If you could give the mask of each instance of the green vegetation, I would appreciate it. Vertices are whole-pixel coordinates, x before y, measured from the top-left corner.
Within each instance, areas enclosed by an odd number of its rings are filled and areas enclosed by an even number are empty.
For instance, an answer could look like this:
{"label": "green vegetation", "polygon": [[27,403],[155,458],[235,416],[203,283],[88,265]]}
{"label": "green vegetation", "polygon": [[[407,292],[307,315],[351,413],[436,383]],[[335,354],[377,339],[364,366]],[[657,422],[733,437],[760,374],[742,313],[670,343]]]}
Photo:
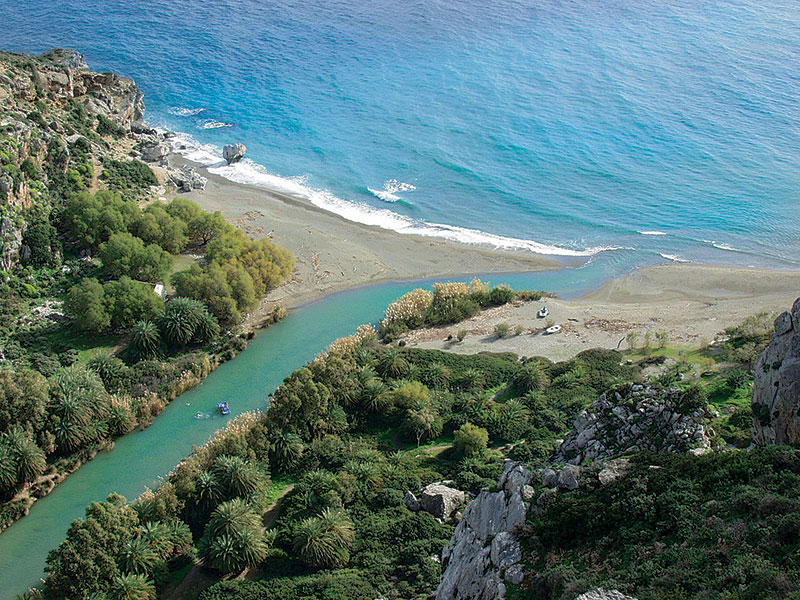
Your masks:
{"label": "green vegetation", "polygon": [[145,190],[151,186],[158,185],[158,181],[152,170],[143,162],[136,160],[120,161],[114,160],[110,160],[105,163],[101,177],[111,189],[120,190]]}
{"label": "green vegetation", "polygon": [[524,531],[529,575],[516,597],[566,598],[598,586],[620,590],[642,600],[680,600],[694,598],[759,599],[798,598],[799,561],[797,499],[800,494],[800,454],[794,449],[774,447],[749,452],[711,453],[700,457],[671,455],[641,455],[634,457],[634,469],[625,477],[605,486],[584,486],[571,494],[552,494],[532,516]]}

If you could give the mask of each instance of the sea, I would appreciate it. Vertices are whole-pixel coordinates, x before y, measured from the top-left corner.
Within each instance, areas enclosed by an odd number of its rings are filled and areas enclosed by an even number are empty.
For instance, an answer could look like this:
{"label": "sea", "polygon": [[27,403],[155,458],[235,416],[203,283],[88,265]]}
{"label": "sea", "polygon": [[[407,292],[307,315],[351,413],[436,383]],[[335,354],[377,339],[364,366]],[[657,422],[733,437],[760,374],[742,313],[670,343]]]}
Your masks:
{"label": "sea", "polygon": [[[0,49],[37,54],[53,47],[71,47],[85,54],[91,68],[133,77],[144,93],[149,123],[176,132],[181,152],[227,178],[291,194],[352,220],[409,233],[588,262],[611,276],[642,266],[674,262],[796,269],[800,267],[800,10],[797,0],[664,0],[657,2],[565,0],[270,0],[92,0],[4,0],[0,2]],[[247,145],[247,159],[230,167],[221,162],[221,147],[237,141]]]}

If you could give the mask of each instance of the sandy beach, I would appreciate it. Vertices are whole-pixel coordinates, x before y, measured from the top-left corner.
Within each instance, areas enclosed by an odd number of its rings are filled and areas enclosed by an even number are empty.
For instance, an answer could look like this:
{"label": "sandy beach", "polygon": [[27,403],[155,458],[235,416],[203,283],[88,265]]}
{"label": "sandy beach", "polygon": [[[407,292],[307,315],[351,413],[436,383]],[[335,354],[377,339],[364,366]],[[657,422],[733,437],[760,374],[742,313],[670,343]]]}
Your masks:
{"label": "sandy beach", "polygon": [[[406,338],[407,344],[470,353],[486,350],[513,351],[522,355],[542,355],[554,359],[565,359],[588,347],[624,347],[627,333],[634,330],[642,339],[646,333],[667,332],[671,344],[695,347],[712,340],[728,326],[735,325],[754,313],[785,311],[800,293],[800,272],[763,270],[688,264],[676,264],[642,269],[626,277],[616,279],[578,300],[548,299],[549,319],[563,327],[558,335],[541,335],[545,320],[535,317],[542,302],[495,308],[456,326],[415,332]],[[516,272],[556,269],[572,264],[580,264],[581,259],[563,259],[523,252],[498,251],[397,232],[356,223],[295,198],[227,180],[173,153],[169,163],[178,166],[191,163],[208,181],[205,190],[181,193],[208,211],[220,210],[223,216],[253,238],[267,236],[294,253],[297,262],[291,281],[270,293],[259,309],[247,318],[245,328],[257,327],[277,301],[290,308],[331,293],[383,281],[422,278],[449,277],[479,273]],[[498,322],[521,327],[525,333],[498,340],[493,331]],[[446,337],[466,328],[468,338],[461,344],[446,343]]]}
{"label": "sandy beach", "polygon": [[[667,332],[669,346],[693,348],[712,341],[728,327],[740,324],[748,317],[761,312],[776,313],[789,309],[800,293],[800,273],[682,264],[642,269],[629,276],[610,281],[598,290],[576,300],[545,299],[541,301],[503,306],[485,311],[476,317],[449,327],[415,331],[403,338],[409,346],[441,349],[459,353],[512,351],[522,356],[545,356],[553,360],[564,360],[588,348],[627,348],[626,339],[628,332],[636,332],[640,345],[649,331],[654,345],[656,332]],[[494,334],[495,325],[507,323],[512,331],[509,337],[500,339]],[[558,334],[546,335],[543,331],[548,320],[563,327]],[[447,338],[462,329],[468,333],[462,343],[447,342]],[[537,318],[537,312],[545,304],[550,313],[547,319]],[[522,334],[514,335],[514,328],[522,327]]]}
{"label": "sandy beach", "polygon": [[[220,211],[225,218],[253,238],[268,236],[277,244],[290,250],[295,255],[296,265],[292,281],[269,295],[268,302],[280,302],[289,307],[296,306],[317,297],[355,287],[383,281],[500,272],[520,272],[556,269],[568,264],[581,264],[584,259],[560,260],[527,252],[497,251],[414,235],[406,235],[373,226],[359,224],[317,207],[305,201],[252,186],[235,183],[212,173],[193,163],[189,162],[208,180],[205,190],[176,194],[190,199],[207,211]],[[171,155],[170,162],[174,165],[188,164],[181,156]]]}

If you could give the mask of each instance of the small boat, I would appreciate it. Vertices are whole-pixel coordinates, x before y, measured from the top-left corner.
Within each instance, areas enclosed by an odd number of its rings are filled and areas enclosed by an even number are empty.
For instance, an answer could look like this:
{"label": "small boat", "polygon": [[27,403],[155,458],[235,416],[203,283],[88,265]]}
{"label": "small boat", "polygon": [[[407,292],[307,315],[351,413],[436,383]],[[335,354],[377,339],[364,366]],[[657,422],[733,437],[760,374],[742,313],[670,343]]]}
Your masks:
{"label": "small boat", "polygon": [[545,332],[547,335],[552,334],[560,332],[562,328],[560,325],[555,325],[546,329]]}
{"label": "small boat", "polygon": [[537,313],[537,317],[540,318],[544,318],[548,316],[549,315],[549,311],[547,307],[543,306]]}
{"label": "small boat", "polygon": [[231,413],[231,411],[227,402],[221,402],[219,403],[218,404],[218,408],[221,414],[223,415],[227,415]]}

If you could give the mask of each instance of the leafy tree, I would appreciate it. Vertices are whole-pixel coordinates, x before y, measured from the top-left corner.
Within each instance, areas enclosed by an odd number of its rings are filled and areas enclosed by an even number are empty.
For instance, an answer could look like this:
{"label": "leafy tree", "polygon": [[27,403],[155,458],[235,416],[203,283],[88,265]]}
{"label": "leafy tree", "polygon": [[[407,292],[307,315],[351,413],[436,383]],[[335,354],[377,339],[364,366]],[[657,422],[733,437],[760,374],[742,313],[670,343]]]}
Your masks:
{"label": "leafy tree", "polygon": [[56,260],[55,253],[59,246],[56,229],[49,221],[43,218],[38,218],[30,223],[26,229],[23,238],[23,243],[30,249],[29,261],[33,266],[38,267],[50,266],[54,265]]}
{"label": "leafy tree", "polygon": [[466,423],[454,432],[454,445],[456,452],[463,456],[470,456],[479,455],[486,451],[488,442],[488,433],[486,429],[477,426],[470,423]]}
{"label": "leafy tree", "polygon": [[188,243],[188,227],[185,221],[172,215],[163,204],[155,203],[149,205],[132,225],[132,232],[139,237],[146,243],[154,243],[173,255],[182,252]]}
{"label": "leafy tree", "polygon": [[107,273],[114,277],[119,277],[126,275],[132,278],[153,282],[164,280],[171,270],[173,262],[173,257],[156,244],[150,244],[146,246],[142,240],[128,233],[113,233],[99,248],[98,254]]}
{"label": "leafy tree", "polygon": [[183,222],[187,225],[202,214],[203,210],[193,202],[187,199],[179,197],[175,197],[165,208],[166,212],[171,216]]}
{"label": "leafy tree", "polygon": [[306,519],[302,521],[295,527],[293,535],[293,549],[304,562],[311,567],[324,569],[339,568],[347,564],[350,558],[350,549],[355,539],[353,522],[342,510],[334,509],[325,509],[319,516]]}
{"label": "leafy tree", "polygon": [[100,191],[93,195],[84,192],[74,195],[67,199],[64,210],[62,214],[61,225],[67,237],[85,246],[94,247],[108,239],[112,234],[117,233],[127,232],[129,227],[141,212],[138,206],[134,201],[124,199],[118,193],[109,191]]}
{"label": "leafy tree", "polygon": [[125,504],[124,498],[112,494],[105,502],[93,502],[86,510],[86,518],[73,521],[63,542],[48,554],[46,571],[49,575],[45,581],[44,592],[46,598],[56,600],[82,600],[94,594],[104,594],[110,592],[111,582],[121,575],[116,558],[118,551],[132,538],[138,519],[135,511]]}
{"label": "leafy tree", "polygon": [[547,372],[541,363],[537,361],[532,361],[523,366],[515,375],[513,381],[515,387],[522,392],[526,392],[536,390],[543,390],[549,383]]}
{"label": "leafy tree", "polygon": [[165,306],[161,297],[153,291],[152,286],[133,280],[127,276],[122,276],[119,280],[110,282],[104,285],[106,304],[110,315],[112,327],[129,327],[138,321],[151,319],[161,312]]}
{"label": "leafy tree", "polygon": [[4,431],[15,424],[26,430],[38,432],[42,430],[45,422],[47,405],[49,398],[47,382],[42,375],[35,371],[27,369],[7,369],[0,369],[0,431]]}
{"label": "leafy tree", "polygon": [[160,352],[162,345],[161,335],[158,327],[151,321],[140,321],[134,325],[131,331],[128,344],[127,351],[134,360],[143,360],[155,358]]}
{"label": "leafy tree", "polygon": [[304,449],[302,440],[299,436],[292,432],[282,429],[272,436],[271,443],[270,464],[280,473],[286,473],[293,469],[302,456]]}
{"label": "leafy tree", "polygon": [[204,245],[221,236],[226,232],[232,229],[232,226],[227,223],[219,211],[211,213],[203,211],[195,216],[188,224],[189,235],[194,239],[200,242]]}
{"label": "leafy tree", "polygon": [[103,287],[95,278],[86,278],[69,290],[64,306],[66,313],[74,319],[78,328],[89,333],[100,333],[109,327],[111,323],[111,317],[107,309]]}
{"label": "leafy tree", "polygon": [[427,403],[407,409],[401,423],[402,430],[416,439],[417,447],[424,440],[433,439],[442,433],[442,421],[437,411]]}

